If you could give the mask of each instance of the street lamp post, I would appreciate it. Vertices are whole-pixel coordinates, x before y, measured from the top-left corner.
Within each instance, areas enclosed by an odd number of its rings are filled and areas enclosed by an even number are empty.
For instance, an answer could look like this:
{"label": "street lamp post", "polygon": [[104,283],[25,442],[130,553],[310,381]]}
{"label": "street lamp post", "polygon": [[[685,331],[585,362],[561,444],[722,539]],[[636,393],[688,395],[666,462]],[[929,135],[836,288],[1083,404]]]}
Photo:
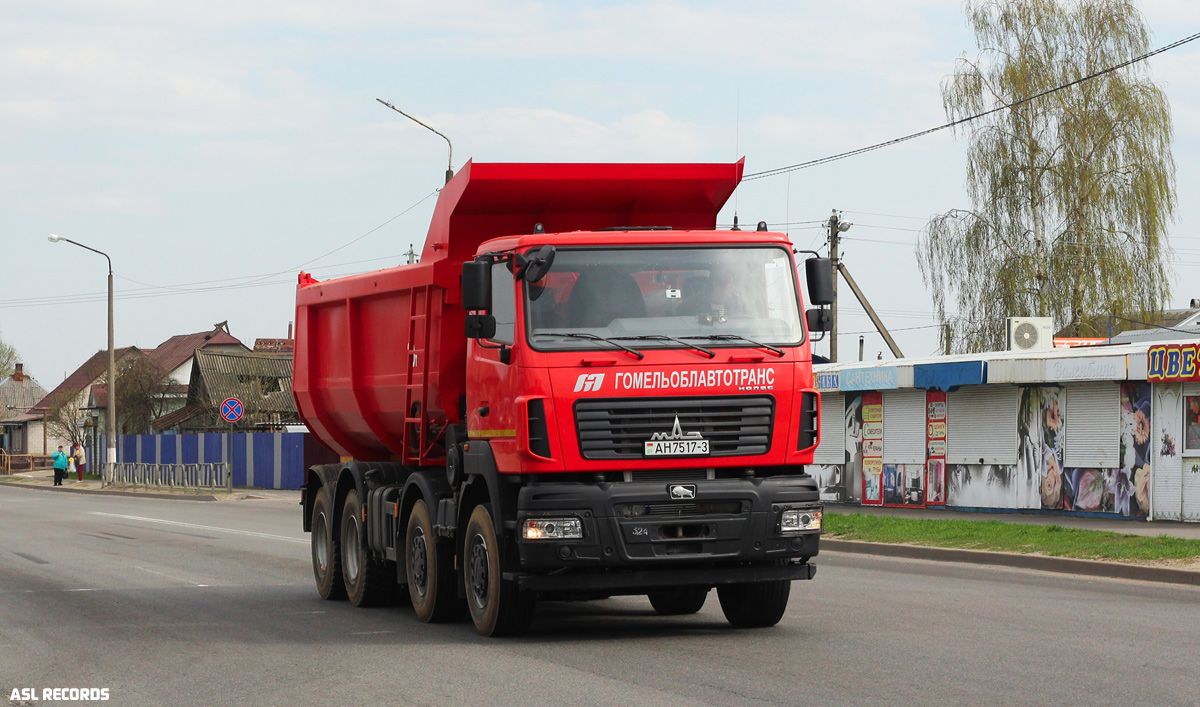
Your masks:
{"label": "street lamp post", "polygon": [[108,339],[107,362],[106,427],[107,445],[105,463],[115,464],[116,460],[116,388],[114,342],[113,271],[110,257],[106,253],[58,235],[52,234],[48,238],[50,242],[55,243],[64,241],[104,256],[108,263]]}

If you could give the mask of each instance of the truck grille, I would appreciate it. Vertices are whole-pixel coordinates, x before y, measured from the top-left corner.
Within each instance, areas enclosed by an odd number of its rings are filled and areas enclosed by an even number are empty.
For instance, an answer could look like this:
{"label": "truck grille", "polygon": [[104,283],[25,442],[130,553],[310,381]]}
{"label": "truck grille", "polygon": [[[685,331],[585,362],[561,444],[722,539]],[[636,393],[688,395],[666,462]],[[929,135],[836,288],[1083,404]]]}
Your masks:
{"label": "truck grille", "polygon": [[683,433],[699,432],[709,443],[711,457],[766,454],[770,447],[774,408],[773,396],[738,396],[714,398],[640,398],[613,400],[580,400],[575,403],[576,426],[582,457],[590,459],[627,459],[643,457],[644,445],[656,433],[671,434],[677,416]]}

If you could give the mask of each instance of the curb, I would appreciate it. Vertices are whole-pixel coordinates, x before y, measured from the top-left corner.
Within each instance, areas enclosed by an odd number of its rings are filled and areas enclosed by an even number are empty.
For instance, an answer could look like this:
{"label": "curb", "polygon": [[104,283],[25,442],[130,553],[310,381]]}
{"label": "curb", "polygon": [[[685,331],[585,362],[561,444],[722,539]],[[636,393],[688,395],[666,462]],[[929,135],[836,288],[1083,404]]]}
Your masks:
{"label": "curb", "polygon": [[184,496],[175,494],[145,493],[130,491],[108,490],[99,489],[95,490],[81,489],[66,487],[50,487],[5,481],[0,481],[0,485],[12,488],[20,488],[53,492],[81,494],[86,495],[104,495],[173,500],[179,500],[199,502],[216,502],[217,498],[211,495]]}
{"label": "curb", "polygon": [[1170,583],[1200,586],[1200,571],[1178,569],[1036,555],[856,541],[827,539],[822,538],[819,545],[822,550],[855,554],[867,554],[901,558],[1000,566],[1099,577]]}

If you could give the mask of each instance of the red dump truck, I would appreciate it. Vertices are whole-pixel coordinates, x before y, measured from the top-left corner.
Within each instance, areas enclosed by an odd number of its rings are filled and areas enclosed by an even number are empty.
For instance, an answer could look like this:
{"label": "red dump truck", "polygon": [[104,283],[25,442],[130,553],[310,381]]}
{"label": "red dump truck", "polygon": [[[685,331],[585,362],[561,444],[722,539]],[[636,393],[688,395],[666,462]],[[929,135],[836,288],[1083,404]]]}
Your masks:
{"label": "red dump truck", "polygon": [[[731,164],[468,164],[442,189],[419,263],[320,282],[301,272],[297,298],[294,394],[302,419],[343,461],[307,469],[302,499],[304,530],[311,532],[313,569],[320,596],[365,606],[407,596],[420,620],[436,622],[470,617],[483,635],[511,635],[526,631],[538,600],[586,600],[644,593],[661,615],[698,612],[714,587],[729,623],[739,627],[774,626],[786,610],[792,580],[813,578],[822,518],[815,481],[804,472],[818,442],[819,398],[813,386],[808,330],[827,330],[828,309],[803,309],[793,247],[786,236],[768,231],[716,230],[716,215],[741,179],[743,162]],[[806,260],[810,304],[829,304],[833,282],[828,259]]]}

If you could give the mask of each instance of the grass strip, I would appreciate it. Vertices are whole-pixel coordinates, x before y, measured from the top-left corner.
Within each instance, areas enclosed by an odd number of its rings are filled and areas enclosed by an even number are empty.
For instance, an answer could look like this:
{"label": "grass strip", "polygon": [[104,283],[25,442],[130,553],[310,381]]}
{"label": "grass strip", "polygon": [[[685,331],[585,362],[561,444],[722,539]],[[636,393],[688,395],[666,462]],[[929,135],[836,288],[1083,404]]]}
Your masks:
{"label": "grass strip", "polygon": [[1165,536],[1142,536],[1050,525],[967,520],[902,518],[876,515],[832,513],[827,509],[824,515],[826,537],[837,539],[1044,555],[1069,558],[1142,563],[1175,560],[1200,560],[1200,540]]}

